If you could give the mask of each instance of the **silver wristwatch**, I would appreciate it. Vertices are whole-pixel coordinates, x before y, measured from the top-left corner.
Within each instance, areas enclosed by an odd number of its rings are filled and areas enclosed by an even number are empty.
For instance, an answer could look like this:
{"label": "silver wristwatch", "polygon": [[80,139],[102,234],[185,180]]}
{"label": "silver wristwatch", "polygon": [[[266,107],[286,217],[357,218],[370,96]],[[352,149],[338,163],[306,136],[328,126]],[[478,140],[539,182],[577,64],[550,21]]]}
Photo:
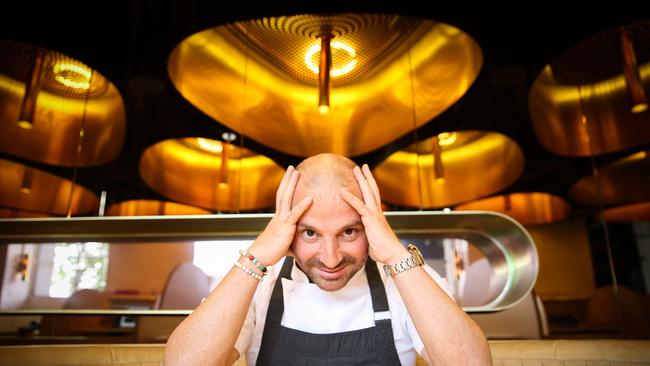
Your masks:
{"label": "silver wristwatch", "polygon": [[387,276],[390,277],[394,276],[409,269],[424,265],[425,261],[421,253],[417,247],[412,244],[408,244],[407,248],[411,255],[412,256],[408,257],[397,263],[392,265],[384,265],[383,268]]}

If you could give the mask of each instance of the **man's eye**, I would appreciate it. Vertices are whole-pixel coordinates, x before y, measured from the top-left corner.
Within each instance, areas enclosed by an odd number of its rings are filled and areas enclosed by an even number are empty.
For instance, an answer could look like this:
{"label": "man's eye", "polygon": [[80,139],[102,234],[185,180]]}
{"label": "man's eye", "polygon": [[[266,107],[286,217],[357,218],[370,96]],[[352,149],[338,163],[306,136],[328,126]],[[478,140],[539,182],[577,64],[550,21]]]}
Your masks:
{"label": "man's eye", "polygon": [[357,231],[358,230],[353,228],[349,228],[345,230],[343,232],[346,237],[351,237],[355,235],[356,235]]}
{"label": "man's eye", "polygon": [[311,238],[315,236],[315,232],[312,230],[305,230],[303,233],[306,237]]}

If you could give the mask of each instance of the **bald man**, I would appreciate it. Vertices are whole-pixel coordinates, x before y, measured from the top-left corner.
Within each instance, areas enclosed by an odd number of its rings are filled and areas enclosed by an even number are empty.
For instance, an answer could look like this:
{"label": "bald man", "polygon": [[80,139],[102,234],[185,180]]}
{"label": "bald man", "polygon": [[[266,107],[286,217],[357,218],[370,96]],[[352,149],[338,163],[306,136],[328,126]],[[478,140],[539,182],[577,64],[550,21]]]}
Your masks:
{"label": "bald man", "polygon": [[275,213],[268,225],[205,301],[186,318],[169,337],[165,355],[165,365],[231,365],[245,353],[247,365],[415,365],[417,352],[430,365],[491,365],[491,360],[486,338],[480,329],[449,296],[443,280],[429,267],[424,264],[417,248],[403,245],[389,226],[382,212],[378,187],[367,165],[360,168],[345,156],[322,154],[305,159],[297,168],[289,167],[277,191]]}

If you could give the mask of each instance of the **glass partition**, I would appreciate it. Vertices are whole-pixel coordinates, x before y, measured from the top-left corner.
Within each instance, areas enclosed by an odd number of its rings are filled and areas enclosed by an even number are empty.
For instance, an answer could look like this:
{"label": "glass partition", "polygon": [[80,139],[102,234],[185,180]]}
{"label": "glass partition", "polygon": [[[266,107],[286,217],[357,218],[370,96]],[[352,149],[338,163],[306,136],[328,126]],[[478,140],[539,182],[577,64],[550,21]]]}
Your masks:
{"label": "glass partition", "polygon": [[[0,293],[0,312],[4,337],[7,343],[58,341],[105,341],[124,342],[165,340],[173,328],[206,297],[239,257],[238,249],[247,248],[270,218],[269,214],[241,214],[186,217],[168,217],[45,219],[22,219],[0,220],[0,249],[3,256],[3,275]],[[427,262],[448,284],[446,290],[470,313],[501,311],[516,306],[531,289],[537,276],[537,252],[529,235],[518,223],[500,214],[480,212],[421,212],[387,212],[391,224],[404,244],[414,243],[420,247]]]}

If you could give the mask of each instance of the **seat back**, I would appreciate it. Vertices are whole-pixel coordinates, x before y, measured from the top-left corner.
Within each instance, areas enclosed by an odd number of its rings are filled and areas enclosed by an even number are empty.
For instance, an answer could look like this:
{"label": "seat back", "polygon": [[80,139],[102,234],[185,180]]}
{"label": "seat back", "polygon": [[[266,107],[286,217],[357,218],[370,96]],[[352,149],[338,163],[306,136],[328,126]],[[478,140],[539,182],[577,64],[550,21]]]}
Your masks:
{"label": "seat back", "polygon": [[190,262],[184,262],[177,266],[172,272],[168,278],[162,293],[159,305],[159,309],[195,309],[201,302],[210,292],[210,277],[199,268]]}

